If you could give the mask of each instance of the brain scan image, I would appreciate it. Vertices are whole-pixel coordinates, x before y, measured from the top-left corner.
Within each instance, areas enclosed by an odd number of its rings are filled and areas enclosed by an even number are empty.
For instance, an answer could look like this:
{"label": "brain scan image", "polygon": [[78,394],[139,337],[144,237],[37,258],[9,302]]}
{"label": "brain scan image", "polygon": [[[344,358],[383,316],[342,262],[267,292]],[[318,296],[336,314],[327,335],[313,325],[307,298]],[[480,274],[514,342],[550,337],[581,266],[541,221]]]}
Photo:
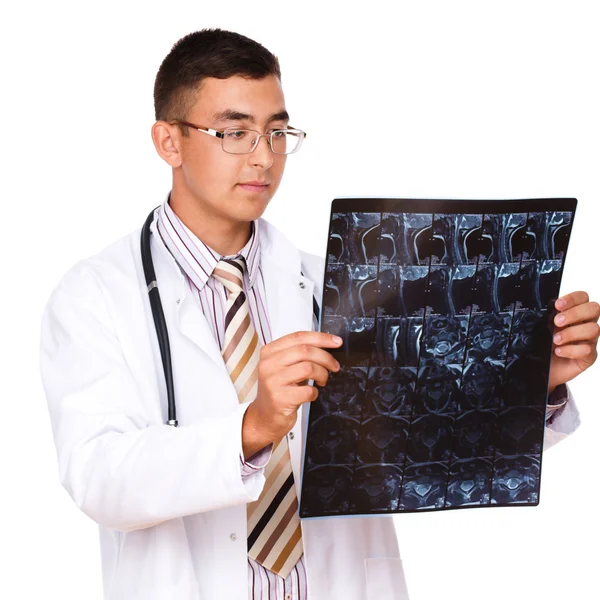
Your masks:
{"label": "brain scan image", "polygon": [[576,199],[492,200],[422,200],[379,198],[334,199],[330,220],[319,330],[341,336],[343,344],[330,352],[341,364],[311,404],[305,427],[306,440],[299,516],[306,518],[538,504],[554,314],[576,207]]}

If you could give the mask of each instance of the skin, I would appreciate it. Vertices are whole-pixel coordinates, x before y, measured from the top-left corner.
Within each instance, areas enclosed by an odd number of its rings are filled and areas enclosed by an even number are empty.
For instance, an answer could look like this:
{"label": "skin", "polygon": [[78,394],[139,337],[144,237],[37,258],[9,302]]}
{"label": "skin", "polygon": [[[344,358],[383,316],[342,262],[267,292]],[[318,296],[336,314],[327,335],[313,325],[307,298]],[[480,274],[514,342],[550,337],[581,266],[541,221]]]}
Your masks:
{"label": "skin", "polygon": [[549,394],[559,385],[570,381],[593,365],[598,356],[597,346],[600,333],[598,322],[600,318],[600,304],[590,301],[588,294],[583,291],[577,291],[566,295],[558,299],[555,304],[558,313],[553,321],[556,326],[553,341],[553,354],[551,364],[549,383]]}
{"label": "skin", "polygon": [[[196,236],[222,255],[236,254],[249,241],[251,222],[261,216],[278,188],[283,174],[287,156],[273,154],[264,137],[251,154],[233,155],[222,152],[221,139],[190,129],[188,137],[183,136],[178,126],[159,120],[152,127],[152,138],[158,154],[172,167],[173,177],[170,205],[181,220]],[[282,337],[261,347],[258,369],[258,394],[246,411],[242,427],[242,448],[246,459],[272,442],[277,442],[290,431],[296,422],[298,410],[304,403],[314,401],[318,396],[318,386],[325,386],[330,372],[337,372],[341,366],[326,349],[339,347],[343,340],[322,332],[300,331]],[[289,125],[287,119],[270,120],[271,116],[286,110],[281,82],[274,75],[257,80],[234,76],[223,80],[208,77],[202,82],[194,105],[184,120],[219,131],[229,127],[256,129],[262,133]],[[549,392],[588,369],[596,361],[599,332],[600,305],[590,301],[587,293],[578,291],[558,299],[553,355],[550,372]],[[253,119],[218,121],[214,115],[228,109],[251,115]],[[238,185],[255,179],[270,183],[264,192],[249,192]],[[316,386],[305,385],[308,379],[314,379]]]}
{"label": "skin", "polygon": [[[152,129],[152,137],[158,153],[173,169],[173,181],[170,204],[176,214],[196,236],[222,255],[234,254],[244,246],[250,235],[251,221],[260,217],[278,188],[284,171],[287,156],[272,153],[265,138],[261,138],[255,150],[250,154],[234,155],[223,152],[220,139],[188,128],[189,137],[183,136],[178,126],[157,120]],[[185,120],[198,125],[221,131],[227,127],[254,129],[264,133],[270,129],[287,127],[288,120],[283,119],[267,122],[271,116],[285,110],[285,102],[280,80],[273,75],[258,81],[235,76],[224,80],[209,77],[203,81],[195,103]],[[252,116],[255,120],[215,120],[214,115],[227,109],[232,109]],[[269,181],[268,190],[259,194],[243,190],[238,184],[254,180]]]}

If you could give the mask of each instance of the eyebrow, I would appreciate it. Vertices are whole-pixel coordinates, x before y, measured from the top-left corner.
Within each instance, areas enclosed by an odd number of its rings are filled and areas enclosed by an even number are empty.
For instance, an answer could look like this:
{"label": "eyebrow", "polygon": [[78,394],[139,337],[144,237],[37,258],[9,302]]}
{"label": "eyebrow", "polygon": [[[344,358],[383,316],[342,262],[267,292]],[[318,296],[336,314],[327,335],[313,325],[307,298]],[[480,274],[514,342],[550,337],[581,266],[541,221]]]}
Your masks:
{"label": "eyebrow", "polygon": [[[230,109],[226,109],[226,110],[213,114],[213,122],[232,121],[237,121],[246,120],[254,124],[256,119],[252,115]],[[289,115],[287,110],[282,110],[270,116],[267,122],[270,122],[280,120],[289,120]]]}

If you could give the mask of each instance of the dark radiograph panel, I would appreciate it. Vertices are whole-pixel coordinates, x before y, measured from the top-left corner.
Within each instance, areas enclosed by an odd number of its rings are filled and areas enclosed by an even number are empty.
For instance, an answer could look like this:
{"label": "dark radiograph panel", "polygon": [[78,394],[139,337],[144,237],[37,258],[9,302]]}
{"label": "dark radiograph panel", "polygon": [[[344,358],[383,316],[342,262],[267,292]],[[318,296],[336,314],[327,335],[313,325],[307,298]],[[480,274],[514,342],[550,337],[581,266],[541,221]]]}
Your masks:
{"label": "dark radiograph panel", "polygon": [[343,346],[331,351],[342,367],[331,376],[310,409],[305,449],[300,517],[370,514],[491,506],[538,505],[554,310],[576,206],[576,199],[470,200],[335,199],[332,206],[324,281],[320,329],[343,337]]}

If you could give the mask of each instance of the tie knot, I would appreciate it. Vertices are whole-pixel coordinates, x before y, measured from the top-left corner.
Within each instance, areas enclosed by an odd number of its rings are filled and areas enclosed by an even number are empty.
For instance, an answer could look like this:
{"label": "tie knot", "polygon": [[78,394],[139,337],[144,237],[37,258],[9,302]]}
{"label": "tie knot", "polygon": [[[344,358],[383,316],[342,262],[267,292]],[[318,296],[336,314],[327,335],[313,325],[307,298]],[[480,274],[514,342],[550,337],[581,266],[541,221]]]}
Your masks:
{"label": "tie knot", "polygon": [[213,272],[213,276],[224,285],[227,290],[232,293],[238,293],[243,291],[243,275],[246,269],[246,263],[244,257],[240,256],[238,258],[232,259],[228,258],[219,260]]}

